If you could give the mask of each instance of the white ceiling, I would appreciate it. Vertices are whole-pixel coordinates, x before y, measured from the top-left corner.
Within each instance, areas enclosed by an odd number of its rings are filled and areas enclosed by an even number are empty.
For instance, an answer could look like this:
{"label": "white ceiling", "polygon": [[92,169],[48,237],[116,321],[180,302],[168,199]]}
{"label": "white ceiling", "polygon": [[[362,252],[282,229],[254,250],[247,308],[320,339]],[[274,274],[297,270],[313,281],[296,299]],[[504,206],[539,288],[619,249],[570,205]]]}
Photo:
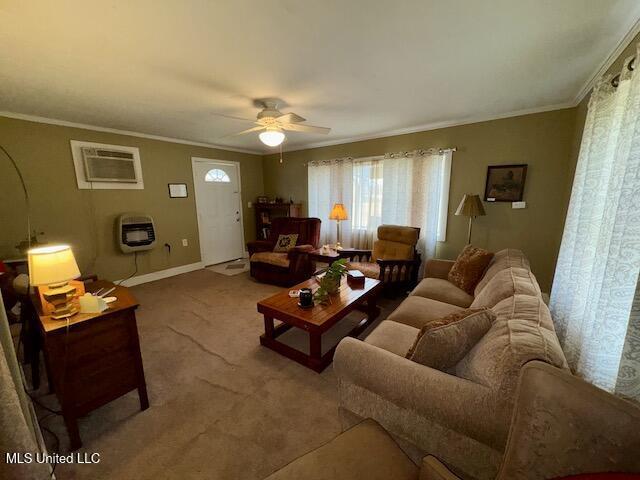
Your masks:
{"label": "white ceiling", "polygon": [[290,133],[284,149],[288,150],[375,136],[553,107],[573,105],[590,80],[640,18],[640,3],[636,0],[328,0],[130,1],[3,0],[0,4],[0,110],[262,152],[269,151],[255,136],[223,137],[252,125],[213,114],[217,113],[253,118],[257,112],[251,99],[272,96],[283,98],[288,104],[282,111],[293,111],[308,119],[309,124],[332,127],[330,136]]}

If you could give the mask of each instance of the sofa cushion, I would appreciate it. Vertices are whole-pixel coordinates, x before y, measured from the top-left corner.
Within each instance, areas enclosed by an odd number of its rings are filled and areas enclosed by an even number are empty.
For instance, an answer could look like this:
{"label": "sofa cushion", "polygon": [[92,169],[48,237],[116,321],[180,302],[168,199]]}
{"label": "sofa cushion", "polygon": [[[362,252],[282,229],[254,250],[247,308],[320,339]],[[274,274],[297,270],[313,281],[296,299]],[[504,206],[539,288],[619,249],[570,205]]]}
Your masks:
{"label": "sofa cushion", "polygon": [[516,294],[501,301],[491,308],[496,315],[501,318],[506,318],[511,317],[517,312],[519,318],[523,320],[528,320],[532,322],[538,322],[542,328],[544,328],[555,331],[555,327],[548,307],[540,296],[535,296],[523,294]]}
{"label": "sofa cushion", "polygon": [[408,359],[432,368],[444,371],[454,366],[473,348],[489,329],[496,316],[491,310],[487,309],[474,310],[469,309],[443,317],[441,321],[437,319],[422,327],[414,343],[406,355]]}
{"label": "sofa cushion", "polygon": [[471,295],[473,295],[475,287],[481,279],[486,268],[493,257],[493,253],[478,247],[467,245],[458,256],[454,264],[448,274],[448,280],[455,285]]}
{"label": "sofa cushion", "polygon": [[496,315],[496,319],[487,333],[456,366],[456,375],[482,384],[499,391],[499,400],[512,402],[521,366],[532,360],[540,360],[560,368],[566,368],[566,361],[555,332],[546,306],[539,296],[517,295],[512,301],[506,299],[493,310]]}
{"label": "sofa cushion", "polygon": [[411,293],[410,295],[415,295],[466,308],[473,302],[474,297],[447,280],[429,277],[422,280]]}
{"label": "sofa cushion", "polygon": [[474,296],[477,296],[490,280],[499,272],[505,269],[513,267],[519,268],[523,268],[530,270],[529,262],[522,251],[515,249],[505,249],[499,251],[495,254],[481,279],[475,287]]}
{"label": "sofa cushion", "polygon": [[405,356],[415,341],[420,331],[419,329],[405,324],[391,321],[383,321],[365,338],[365,342],[401,356]]}
{"label": "sofa cushion", "polygon": [[398,446],[390,436],[378,423],[371,419],[367,419],[339,435],[332,440],[286,465],[264,480],[350,480],[358,478],[377,480],[418,480],[418,468]]}
{"label": "sofa cushion", "polygon": [[397,309],[388,316],[387,320],[405,324],[419,329],[431,321],[445,316],[451,313],[463,310],[461,307],[418,296],[409,296],[399,305]]}
{"label": "sofa cushion", "polygon": [[250,258],[250,262],[256,262],[269,264],[281,267],[288,268],[290,264],[287,253],[273,252],[259,252],[253,254]]}
{"label": "sofa cushion", "polygon": [[486,307],[490,308],[496,305],[500,301],[517,294],[537,296],[541,296],[541,291],[537,281],[532,272],[527,269],[521,268],[507,268],[494,275],[491,279],[475,298],[471,304],[471,308]]}
{"label": "sofa cushion", "polygon": [[354,269],[359,271],[367,277],[374,279],[378,279],[380,274],[380,267],[377,263],[365,262],[350,262],[346,264],[348,269]]}

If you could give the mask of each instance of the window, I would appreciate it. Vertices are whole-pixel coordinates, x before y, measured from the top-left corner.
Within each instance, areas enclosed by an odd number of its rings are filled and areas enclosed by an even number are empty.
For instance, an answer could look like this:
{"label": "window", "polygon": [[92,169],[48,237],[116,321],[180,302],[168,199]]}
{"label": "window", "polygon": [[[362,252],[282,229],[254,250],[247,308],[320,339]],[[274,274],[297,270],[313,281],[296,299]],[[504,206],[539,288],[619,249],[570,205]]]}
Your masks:
{"label": "window", "polygon": [[451,151],[435,151],[400,152],[383,156],[353,159],[349,158],[310,162],[308,172],[309,198],[309,214],[322,219],[321,232],[321,244],[334,243],[336,239],[336,223],[328,221],[330,208],[335,203],[344,203],[349,219],[341,224],[341,244],[357,248],[370,248],[377,237],[377,227],[382,224],[392,224],[419,227],[422,233],[418,248],[427,257],[434,256],[437,241],[446,241],[446,233],[451,162]]}
{"label": "window", "polygon": [[205,182],[216,182],[229,183],[230,179],[227,173],[220,169],[217,168],[210,170],[206,173],[205,178]]}

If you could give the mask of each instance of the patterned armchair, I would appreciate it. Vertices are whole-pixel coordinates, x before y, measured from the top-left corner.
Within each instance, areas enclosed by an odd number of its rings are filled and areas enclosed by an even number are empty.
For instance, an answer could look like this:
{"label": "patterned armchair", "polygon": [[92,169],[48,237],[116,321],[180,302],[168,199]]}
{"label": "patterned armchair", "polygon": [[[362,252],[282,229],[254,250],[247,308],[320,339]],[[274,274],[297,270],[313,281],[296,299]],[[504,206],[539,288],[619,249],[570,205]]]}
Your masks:
{"label": "patterned armchair", "polygon": [[420,229],[415,227],[388,225],[380,225],[377,231],[377,239],[374,243],[372,250],[345,249],[340,252],[340,256],[349,259],[349,268],[359,270],[367,277],[381,280],[384,284],[385,290],[389,293],[403,293],[414,288],[417,283],[418,272],[421,262],[420,254],[416,251],[416,245],[419,239]]}
{"label": "patterned armchair", "polygon": [[[250,241],[247,245],[250,257],[250,273],[252,277],[261,282],[279,285],[287,287],[308,279],[313,274],[313,265],[307,253],[318,248],[319,244],[321,220],[317,218],[280,217],[272,220],[271,229],[268,240]],[[280,234],[284,235],[293,234],[298,234],[296,246],[285,252],[273,252],[274,248]]]}

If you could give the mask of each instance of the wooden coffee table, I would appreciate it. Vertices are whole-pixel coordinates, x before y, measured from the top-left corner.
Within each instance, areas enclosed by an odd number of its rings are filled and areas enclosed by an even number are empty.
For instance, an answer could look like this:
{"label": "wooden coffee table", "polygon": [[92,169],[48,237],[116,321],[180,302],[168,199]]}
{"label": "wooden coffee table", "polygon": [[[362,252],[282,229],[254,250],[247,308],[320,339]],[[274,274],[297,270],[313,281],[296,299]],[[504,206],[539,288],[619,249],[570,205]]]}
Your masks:
{"label": "wooden coffee table", "polygon": [[[382,283],[378,280],[366,278],[364,288],[351,288],[344,279],[339,294],[332,297],[332,303],[326,306],[317,304],[311,309],[298,308],[298,299],[289,297],[288,291],[304,288],[318,289],[317,282],[312,278],[257,303],[257,310],[264,315],[265,333],[260,336],[260,343],[265,346],[317,372],[323,371],[331,362],[337,345],[322,355],[322,334],[328,330],[352,311],[359,310],[366,312],[367,316],[346,336],[356,336],[363,332],[372,321],[379,315],[380,311],[376,304],[378,298],[382,290]],[[276,339],[293,326],[309,332],[309,354],[300,351]],[[277,326],[273,325],[275,319],[284,322]]]}

